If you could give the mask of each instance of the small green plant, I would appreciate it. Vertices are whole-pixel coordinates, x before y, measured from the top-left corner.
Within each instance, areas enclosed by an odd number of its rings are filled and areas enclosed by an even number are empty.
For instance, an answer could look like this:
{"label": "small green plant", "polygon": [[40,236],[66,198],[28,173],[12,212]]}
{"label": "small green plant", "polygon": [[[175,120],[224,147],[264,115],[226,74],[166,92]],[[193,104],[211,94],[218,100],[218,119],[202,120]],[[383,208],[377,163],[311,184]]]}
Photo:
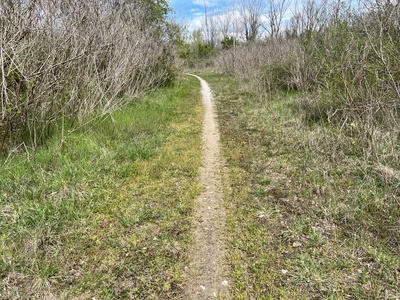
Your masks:
{"label": "small green plant", "polygon": [[232,36],[228,36],[224,38],[223,38],[220,43],[221,43],[222,49],[225,50],[232,48],[236,42],[234,37]]}
{"label": "small green plant", "polygon": [[293,67],[290,61],[286,60],[281,61],[276,61],[261,68],[259,72],[260,72],[259,81],[263,86],[264,91],[268,93],[272,93],[278,91],[284,91],[297,90],[297,87],[293,80],[291,71]]}

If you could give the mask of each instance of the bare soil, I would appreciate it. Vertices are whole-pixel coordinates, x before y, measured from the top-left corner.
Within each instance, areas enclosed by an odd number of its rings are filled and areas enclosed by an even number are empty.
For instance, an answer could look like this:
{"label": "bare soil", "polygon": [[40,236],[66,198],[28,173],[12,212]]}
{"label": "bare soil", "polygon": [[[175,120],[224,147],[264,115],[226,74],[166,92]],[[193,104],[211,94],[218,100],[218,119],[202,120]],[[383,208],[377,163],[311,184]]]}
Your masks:
{"label": "bare soil", "polygon": [[202,160],[203,164],[200,170],[200,183],[205,186],[205,190],[198,198],[196,203],[195,214],[194,244],[191,253],[191,262],[188,268],[187,273],[189,278],[186,293],[187,298],[192,300],[219,299],[229,299],[229,291],[228,270],[226,262],[226,237],[225,230],[226,214],[223,203],[222,179],[223,161],[220,151],[220,136],[211,91],[206,81],[196,75],[188,74],[195,77],[200,80],[202,88],[202,94],[204,109],[204,114],[202,140]]}

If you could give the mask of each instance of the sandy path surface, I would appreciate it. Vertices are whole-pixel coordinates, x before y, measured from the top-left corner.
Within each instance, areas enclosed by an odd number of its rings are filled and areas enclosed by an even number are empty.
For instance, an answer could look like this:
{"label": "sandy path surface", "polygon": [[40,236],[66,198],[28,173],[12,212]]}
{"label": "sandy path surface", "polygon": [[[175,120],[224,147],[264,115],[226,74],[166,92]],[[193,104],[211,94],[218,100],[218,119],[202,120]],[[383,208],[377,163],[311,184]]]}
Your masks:
{"label": "sandy path surface", "polygon": [[211,91],[206,81],[196,75],[188,74],[197,78],[201,82],[204,111],[203,129],[202,138],[202,160],[203,164],[200,171],[200,183],[205,186],[205,190],[196,201],[195,216],[196,221],[194,234],[195,238],[194,245],[191,254],[192,261],[188,268],[189,283],[187,287],[186,294],[187,298],[192,300],[203,299],[229,299],[229,292],[228,269],[226,263],[226,242],[225,225],[226,215],[223,203],[222,180],[222,172],[223,166],[222,157],[220,153],[220,136],[213,103]]}

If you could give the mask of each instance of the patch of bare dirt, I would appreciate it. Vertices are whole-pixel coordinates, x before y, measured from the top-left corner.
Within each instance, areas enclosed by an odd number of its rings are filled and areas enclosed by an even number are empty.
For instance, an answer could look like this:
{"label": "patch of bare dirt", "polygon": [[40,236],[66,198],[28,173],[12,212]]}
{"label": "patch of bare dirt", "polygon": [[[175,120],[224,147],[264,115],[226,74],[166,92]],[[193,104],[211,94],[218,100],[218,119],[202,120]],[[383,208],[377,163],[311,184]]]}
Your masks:
{"label": "patch of bare dirt", "polygon": [[203,164],[200,171],[200,183],[205,186],[205,192],[200,195],[196,202],[195,217],[195,230],[194,234],[195,238],[193,247],[191,253],[191,263],[188,267],[189,282],[186,291],[186,295],[188,299],[196,300],[215,299],[229,299],[229,292],[228,269],[226,262],[226,239],[225,228],[226,214],[223,203],[222,178],[223,163],[222,156],[220,152],[220,136],[210,88],[205,80],[195,75],[187,74],[195,77],[200,80],[202,88],[202,93],[204,109],[204,114],[202,140],[202,160]]}

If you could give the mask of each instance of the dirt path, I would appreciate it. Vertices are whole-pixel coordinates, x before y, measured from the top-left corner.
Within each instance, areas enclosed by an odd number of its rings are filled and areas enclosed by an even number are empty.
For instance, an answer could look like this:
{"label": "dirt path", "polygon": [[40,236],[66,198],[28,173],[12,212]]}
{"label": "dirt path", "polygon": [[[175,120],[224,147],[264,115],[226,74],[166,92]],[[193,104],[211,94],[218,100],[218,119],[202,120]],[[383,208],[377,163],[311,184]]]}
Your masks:
{"label": "dirt path", "polygon": [[188,299],[196,300],[215,299],[229,299],[229,284],[227,276],[225,236],[225,222],[226,216],[223,204],[222,179],[222,159],[220,153],[220,137],[210,89],[206,81],[196,75],[188,74],[197,78],[201,81],[204,113],[202,140],[202,159],[203,165],[200,171],[200,178],[201,184],[205,186],[205,190],[199,197],[196,204],[195,215],[196,220],[194,236],[195,235],[194,246],[191,253],[192,261],[188,269],[189,283],[186,291]]}

